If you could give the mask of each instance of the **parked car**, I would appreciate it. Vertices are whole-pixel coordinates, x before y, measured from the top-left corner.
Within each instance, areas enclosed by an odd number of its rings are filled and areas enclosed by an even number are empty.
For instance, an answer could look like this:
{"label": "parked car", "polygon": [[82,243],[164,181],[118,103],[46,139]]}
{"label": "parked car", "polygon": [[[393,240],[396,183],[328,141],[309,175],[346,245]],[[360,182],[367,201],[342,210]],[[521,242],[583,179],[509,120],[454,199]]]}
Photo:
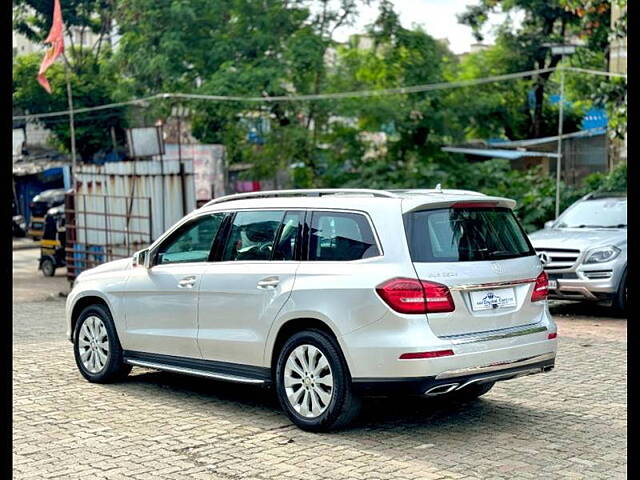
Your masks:
{"label": "parked car", "polygon": [[82,375],[91,382],[110,382],[124,377],[133,365],[223,380],[274,387],[283,409],[295,424],[306,430],[321,431],[344,426],[355,416],[363,396],[396,394],[445,395],[464,401],[486,394],[495,382],[547,371],[554,367],[558,333],[547,306],[547,277],[529,240],[513,214],[514,201],[473,192],[449,190],[393,191],[371,190],[305,190],[238,194],[216,199],[185,217],[146,249],[139,251],[133,258],[114,261],[79,274],[66,303],[67,335],[74,345],[75,360]]}
{"label": "parked car", "polygon": [[591,193],[578,200],[559,216],[557,220],[547,222],[544,229],[530,235],[530,239],[549,277],[549,298],[556,299],[600,302],[607,301],[619,312],[625,312],[627,303],[627,194]]}
{"label": "parked car", "polygon": [[34,196],[30,204],[31,217],[29,225],[28,235],[34,240],[38,240],[42,237],[44,230],[44,218],[49,209],[64,204],[65,196],[65,189],[52,189],[50,190],[46,190]]}

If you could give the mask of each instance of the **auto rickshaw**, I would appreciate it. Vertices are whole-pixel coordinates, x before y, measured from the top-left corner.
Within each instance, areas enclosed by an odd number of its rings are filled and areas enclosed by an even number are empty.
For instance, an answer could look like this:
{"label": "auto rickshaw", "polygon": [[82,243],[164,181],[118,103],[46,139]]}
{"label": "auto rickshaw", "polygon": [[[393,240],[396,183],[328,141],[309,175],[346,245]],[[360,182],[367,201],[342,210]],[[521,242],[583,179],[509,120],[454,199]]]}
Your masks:
{"label": "auto rickshaw", "polygon": [[33,198],[29,206],[31,213],[31,218],[28,226],[28,230],[27,234],[36,242],[42,238],[44,227],[44,215],[52,208],[64,204],[65,198],[65,189],[52,189],[50,190],[46,190],[33,197]]}
{"label": "auto rickshaw", "polygon": [[42,272],[44,276],[51,277],[55,275],[55,269],[66,265],[65,253],[66,241],[66,232],[65,223],[64,206],[62,205],[48,210],[44,218],[43,234],[40,240],[40,251],[39,268]]}

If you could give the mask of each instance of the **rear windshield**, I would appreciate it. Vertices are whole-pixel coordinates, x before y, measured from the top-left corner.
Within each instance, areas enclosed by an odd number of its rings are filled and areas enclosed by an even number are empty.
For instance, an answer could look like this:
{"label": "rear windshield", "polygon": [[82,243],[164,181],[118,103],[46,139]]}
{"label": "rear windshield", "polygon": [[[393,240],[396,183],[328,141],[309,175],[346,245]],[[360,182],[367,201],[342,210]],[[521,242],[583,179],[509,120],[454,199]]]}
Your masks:
{"label": "rear windshield", "polygon": [[522,228],[509,208],[483,207],[481,208],[448,208],[411,212],[405,215],[404,222],[412,260],[416,262],[447,262],[497,260],[534,255],[535,252]]}

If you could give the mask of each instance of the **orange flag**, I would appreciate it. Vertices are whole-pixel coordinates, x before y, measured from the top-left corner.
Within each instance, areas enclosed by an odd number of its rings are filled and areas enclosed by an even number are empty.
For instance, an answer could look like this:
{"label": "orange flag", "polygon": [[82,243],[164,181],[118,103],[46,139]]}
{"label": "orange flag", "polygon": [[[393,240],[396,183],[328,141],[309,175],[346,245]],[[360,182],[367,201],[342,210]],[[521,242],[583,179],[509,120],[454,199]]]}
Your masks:
{"label": "orange flag", "polygon": [[51,94],[51,88],[48,81],[44,75],[46,71],[64,51],[63,24],[61,9],[60,4],[60,0],[54,0],[54,8],[52,28],[44,43],[51,43],[51,48],[46,52],[37,76],[38,81],[47,92]]}

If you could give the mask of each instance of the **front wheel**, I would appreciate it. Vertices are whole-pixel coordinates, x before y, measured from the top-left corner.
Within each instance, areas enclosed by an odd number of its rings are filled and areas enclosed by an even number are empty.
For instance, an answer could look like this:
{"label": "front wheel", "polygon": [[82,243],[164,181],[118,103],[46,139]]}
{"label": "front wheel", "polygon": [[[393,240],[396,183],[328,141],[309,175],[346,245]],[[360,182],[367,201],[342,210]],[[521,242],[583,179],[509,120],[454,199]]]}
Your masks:
{"label": "front wheel", "polygon": [[86,307],[79,316],[74,331],[74,354],[77,366],[83,376],[91,382],[100,383],[107,383],[121,379],[130,372],[131,366],[124,363],[123,354],[109,310],[105,306],[97,304]]}
{"label": "front wheel", "polygon": [[627,307],[628,290],[627,279],[627,270],[625,270],[622,276],[618,290],[615,297],[614,297],[612,305],[615,311],[620,314],[625,314]]}
{"label": "front wheel", "polygon": [[322,331],[313,329],[295,333],[283,346],[279,354],[276,369],[276,389],[279,402],[293,423],[304,430],[316,432],[334,430],[347,425],[358,413],[361,401],[352,392],[351,378],[345,361],[334,338]]}

